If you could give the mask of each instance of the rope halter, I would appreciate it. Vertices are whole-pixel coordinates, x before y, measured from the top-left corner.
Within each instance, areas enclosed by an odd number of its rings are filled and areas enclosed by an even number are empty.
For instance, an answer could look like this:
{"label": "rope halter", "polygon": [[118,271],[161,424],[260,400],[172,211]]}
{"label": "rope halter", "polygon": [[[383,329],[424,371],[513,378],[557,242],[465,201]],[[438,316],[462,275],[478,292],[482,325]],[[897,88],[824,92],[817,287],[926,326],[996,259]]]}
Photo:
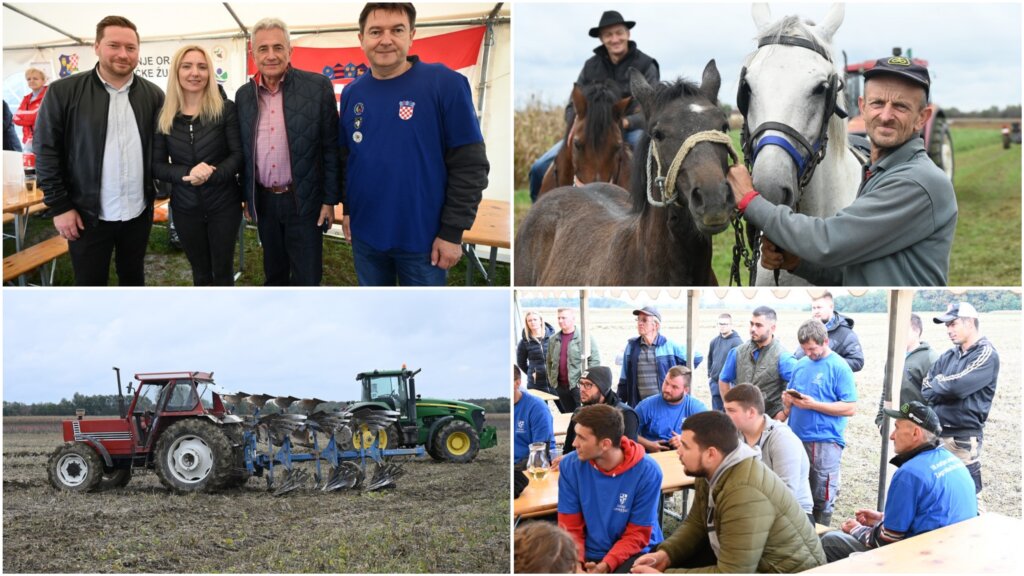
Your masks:
{"label": "rope halter", "polygon": [[[666,174],[662,176],[662,164],[655,140],[651,137],[647,161],[647,174],[651,175],[652,165],[652,157],[657,165],[657,175],[653,181],[648,180],[647,193],[647,200],[654,207],[665,207],[674,203],[682,205],[678,200],[678,193],[675,188],[675,181],[681,169],[682,164],[689,152],[698,144],[702,142],[708,142],[725,145],[733,164],[738,163],[738,156],[732,145],[731,139],[726,133],[715,130],[707,130],[695,133],[686,139],[678,150]],[[662,201],[654,200],[654,188],[656,184]]]}

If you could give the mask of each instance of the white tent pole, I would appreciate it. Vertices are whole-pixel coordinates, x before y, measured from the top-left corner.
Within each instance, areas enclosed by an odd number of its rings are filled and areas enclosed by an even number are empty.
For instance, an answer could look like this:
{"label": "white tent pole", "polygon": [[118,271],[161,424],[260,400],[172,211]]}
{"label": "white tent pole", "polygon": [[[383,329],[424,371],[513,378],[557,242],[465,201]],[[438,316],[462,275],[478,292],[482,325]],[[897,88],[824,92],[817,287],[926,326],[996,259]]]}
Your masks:
{"label": "white tent pole", "polygon": [[499,2],[495,6],[489,15],[486,22],[486,30],[483,42],[484,46],[484,50],[482,58],[482,64],[478,89],[477,115],[479,121],[483,118],[485,107],[487,88],[487,82],[490,60],[491,48],[494,44],[494,22],[503,4]]}
{"label": "white tent pole", "polygon": [[582,368],[585,372],[589,367],[588,360],[591,354],[590,341],[587,331],[587,315],[589,307],[589,297],[588,290],[580,290],[580,329],[583,346]]}
{"label": "white tent pole", "polygon": [[695,371],[694,361],[695,357],[695,332],[699,324],[699,303],[701,291],[696,289],[691,289],[687,291],[687,323],[686,338],[687,360],[687,366],[691,371],[691,393],[695,377],[694,373]]}
{"label": "white tent pole", "polygon": [[241,34],[247,37],[249,33],[247,28],[241,20],[237,15],[228,2],[223,2],[223,5],[228,12],[238,25],[240,30]]}

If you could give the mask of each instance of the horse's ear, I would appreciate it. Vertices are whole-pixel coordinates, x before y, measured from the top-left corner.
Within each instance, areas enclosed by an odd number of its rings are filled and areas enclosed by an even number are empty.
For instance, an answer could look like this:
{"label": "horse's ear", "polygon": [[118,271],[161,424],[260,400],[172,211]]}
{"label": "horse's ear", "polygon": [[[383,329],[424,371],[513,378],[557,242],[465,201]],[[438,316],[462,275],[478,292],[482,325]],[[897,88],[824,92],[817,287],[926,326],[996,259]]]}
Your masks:
{"label": "horse's ear", "polygon": [[817,27],[823,39],[831,43],[833,36],[844,20],[845,8],[844,3],[834,3],[831,6],[822,23]]}
{"label": "horse's ear", "polygon": [[702,77],[701,91],[713,102],[718,102],[718,95],[721,85],[721,78],[714,59],[710,59],[703,72]]}
{"label": "horse's ear", "polygon": [[613,107],[613,117],[618,119],[623,118],[628,107],[632,99],[630,96],[628,96],[618,101]]}
{"label": "horse's ear", "polygon": [[754,3],[752,6],[752,15],[755,26],[758,32],[758,36],[761,36],[766,29],[772,24],[770,9],[767,3]]}
{"label": "horse's ear", "polygon": [[579,83],[574,83],[574,87],[571,96],[575,112],[578,117],[584,117],[586,114],[586,104],[587,106],[586,98]]}
{"label": "horse's ear", "polygon": [[645,114],[652,110],[650,103],[653,98],[654,90],[647,81],[645,77],[637,70],[631,67],[629,71],[630,87],[632,95],[639,103]]}

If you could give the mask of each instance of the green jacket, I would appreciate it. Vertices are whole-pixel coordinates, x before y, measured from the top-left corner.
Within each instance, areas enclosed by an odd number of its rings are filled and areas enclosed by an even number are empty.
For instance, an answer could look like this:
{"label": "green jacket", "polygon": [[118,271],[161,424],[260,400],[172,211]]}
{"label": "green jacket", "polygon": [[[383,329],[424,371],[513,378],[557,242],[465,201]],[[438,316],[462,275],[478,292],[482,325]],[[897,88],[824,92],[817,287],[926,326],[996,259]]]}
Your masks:
{"label": "green jacket", "polygon": [[[826,559],[815,529],[787,486],[757,458],[751,455],[732,464],[730,468],[719,472],[713,490],[714,511],[712,521],[719,543],[718,564],[692,569],[668,569],[667,572],[742,573],[795,573],[826,564]],[[701,548],[710,546],[709,532],[705,522],[709,505],[709,480],[698,477],[695,486],[695,500],[690,512],[679,528],[657,547],[669,554],[669,567],[680,565]],[[741,444],[737,452],[746,446]]]}
{"label": "green jacket", "polygon": [[[578,387],[582,371],[582,345],[579,328],[577,327],[568,346],[568,360],[567,364],[570,389]],[[558,330],[549,338],[546,361],[549,386],[554,389],[558,386],[558,369],[561,350],[563,333]],[[595,340],[591,336],[590,341],[590,355],[588,359],[588,367],[599,366],[600,362],[599,352]]]}

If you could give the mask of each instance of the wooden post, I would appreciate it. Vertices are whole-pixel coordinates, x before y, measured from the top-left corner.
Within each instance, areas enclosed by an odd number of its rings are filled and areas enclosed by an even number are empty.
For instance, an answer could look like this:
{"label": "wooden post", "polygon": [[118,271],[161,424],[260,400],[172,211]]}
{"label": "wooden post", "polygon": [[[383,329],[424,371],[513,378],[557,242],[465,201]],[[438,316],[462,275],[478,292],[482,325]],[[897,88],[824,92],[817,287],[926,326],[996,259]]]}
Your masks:
{"label": "wooden post", "polygon": [[[890,290],[889,301],[889,333],[886,361],[883,377],[883,395],[885,407],[891,407],[894,399],[898,403],[900,389],[904,367],[907,336],[912,310],[912,304],[915,290]],[[884,510],[886,494],[889,482],[888,468],[889,434],[889,418],[883,418],[881,436],[881,454],[879,468],[877,510]]]}

